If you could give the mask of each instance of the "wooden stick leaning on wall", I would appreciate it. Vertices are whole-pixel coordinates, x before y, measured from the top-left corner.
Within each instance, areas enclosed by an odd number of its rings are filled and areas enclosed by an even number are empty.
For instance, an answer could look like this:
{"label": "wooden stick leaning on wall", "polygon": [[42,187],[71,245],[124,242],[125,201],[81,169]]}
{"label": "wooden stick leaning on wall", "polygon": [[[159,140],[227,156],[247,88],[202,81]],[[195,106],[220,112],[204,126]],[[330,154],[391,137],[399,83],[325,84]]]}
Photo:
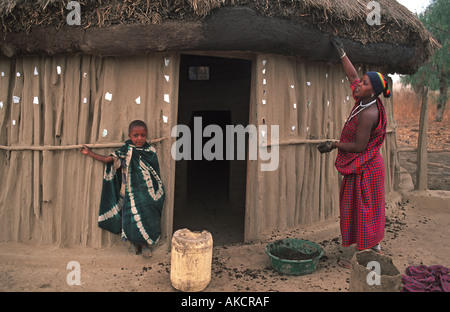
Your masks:
{"label": "wooden stick leaning on wall", "polygon": [[[83,147],[83,143],[78,145],[54,146],[10,146],[0,145],[0,150],[15,151],[31,150],[32,151],[46,151],[51,150],[55,151],[64,150],[80,149]],[[284,140],[280,141],[277,145],[303,144],[319,144],[328,141],[338,141],[334,139],[319,139],[315,140],[297,139],[292,139],[290,140]],[[84,144],[89,148],[94,149],[111,148],[115,148],[123,146],[123,143],[98,143],[94,144]],[[275,145],[269,142],[262,145],[263,147]]]}
{"label": "wooden stick leaning on wall", "polygon": [[[417,148],[400,148],[395,150],[395,152],[399,153],[402,152],[408,152],[415,153],[417,152]],[[445,149],[446,148],[442,149],[428,149],[427,152],[430,153],[435,153],[450,152],[450,149]]]}
{"label": "wooden stick leaning on wall", "polygon": [[[83,145],[52,146],[8,146],[0,145],[0,150],[15,151],[30,150],[34,151],[63,150],[79,149],[83,147]],[[283,140],[278,143],[279,146],[295,144],[319,144],[328,141],[339,141],[335,139],[319,139],[315,140],[297,139],[292,140]],[[121,147],[124,143],[103,143],[99,144],[84,144],[88,147],[93,149],[110,148],[114,148]],[[400,148],[393,151],[398,153],[403,152],[417,152],[417,148]],[[437,149],[435,150],[428,150],[429,153],[450,152],[450,149]],[[268,142],[262,145],[264,147],[275,145]]]}
{"label": "wooden stick leaning on wall", "polygon": [[[284,139],[280,140],[277,144],[273,144],[269,142],[262,144],[262,147],[268,147],[274,145],[282,146],[286,145],[307,144],[317,144],[324,143],[328,141],[337,142],[339,142],[339,139],[332,139],[328,138],[324,139],[309,139],[295,138],[292,138],[288,139]],[[386,133],[395,133],[396,131],[392,129],[388,129]]]}
{"label": "wooden stick leaning on wall", "polygon": [[287,139],[285,140],[281,140],[277,143],[273,143],[269,142],[262,144],[262,147],[267,147],[276,145],[280,146],[287,145],[306,144],[317,144],[324,143],[328,141],[340,141],[336,139]]}
{"label": "wooden stick leaning on wall", "polygon": [[[8,146],[0,145],[0,150],[15,151],[22,151],[26,150],[37,151],[47,151],[51,150],[55,151],[66,150],[79,149],[83,148],[83,144],[78,145],[55,146]],[[90,148],[93,149],[111,148],[115,148],[123,146],[123,142],[121,143],[106,143],[88,144],[84,144],[85,145]]]}
{"label": "wooden stick leaning on wall", "polygon": [[[36,151],[42,151],[55,150],[53,151],[64,150],[79,149],[83,147],[81,143],[80,145],[54,146],[10,146],[0,145],[0,150],[15,151],[29,150]],[[266,147],[274,145],[279,145],[279,146],[295,144],[318,144],[323,143],[327,141],[339,141],[336,139],[296,139],[290,139],[286,140],[282,140],[277,144],[273,144],[269,142],[263,144],[262,146]],[[124,143],[98,143],[96,144],[84,144],[88,147],[92,149],[113,148],[121,147]],[[396,152],[417,152],[417,148],[399,148],[393,151]],[[442,152],[450,152],[450,149],[438,149],[434,150],[428,150],[429,153]]]}
{"label": "wooden stick leaning on wall", "polygon": [[[15,151],[26,151],[24,150],[33,151],[56,151],[65,150],[80,149],[86,146],[91,149],[116,148],[121,147],[125,144],[123,143],[104,143],[82,144],[75,145],[55,146],[50,146],[46,145],[42,146],[10,146],[0,145],[0,150]],[[153,144],[161,142],[165,137],[155,139],[151,139],[149,143]]]}

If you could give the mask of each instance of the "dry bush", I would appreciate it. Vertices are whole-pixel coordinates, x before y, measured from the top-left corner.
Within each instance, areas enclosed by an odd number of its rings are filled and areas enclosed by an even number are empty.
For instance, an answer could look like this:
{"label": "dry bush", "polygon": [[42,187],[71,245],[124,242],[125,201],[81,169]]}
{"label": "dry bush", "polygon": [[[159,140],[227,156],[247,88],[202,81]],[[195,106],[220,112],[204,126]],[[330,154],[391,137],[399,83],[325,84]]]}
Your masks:
{"label": "dry bush", "polygon": [[[421,102],[421,98],[417,97],[412,89],[395,85],[394,88],[394,117],[398,125],[397,134],[397,139],[400,146],[417,147],[417,141],[420,117]],[[438,92],[429,92],[428,119],[428,148],[435,149],[450,148],[450,104],[447,103],[442,122],[435,122],[435,118],[437,105],[437,101],[439,94]]]}

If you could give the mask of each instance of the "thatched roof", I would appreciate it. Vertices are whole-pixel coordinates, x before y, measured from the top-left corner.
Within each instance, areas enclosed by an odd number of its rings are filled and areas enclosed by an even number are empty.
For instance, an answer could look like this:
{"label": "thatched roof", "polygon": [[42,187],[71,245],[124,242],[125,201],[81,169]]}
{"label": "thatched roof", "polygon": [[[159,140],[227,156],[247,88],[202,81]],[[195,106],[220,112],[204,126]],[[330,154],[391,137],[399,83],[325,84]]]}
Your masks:
{"label": "thatched roof", "polygon": [[[66,17],[70,10],[66,8],[68,0],[39,0],[35,1],[13,0],[0,0],[0,12],[1,26],[4,33],[4,42],[14,46],[11,41],[15,34],[26,33],[32,34],[40,29],[75,29],[87,31],[100,29],[104,30],[120,26],[148,26],[152,31],[168,22],[177,22],[181,32],[183,28],[189,29],[189,25],[202,25],[203,29],[214,15],[225,7],[252,9],[253,14],[241,14],[241,18],[257,16],[261,23],[289,23],[290,26],[301,27],[315,31],[322,36],[337,36],[356,44],[366,46],[371,44],[407,47],[413,50],[408,65],[398,67],[402,71],[413,71],[429,57],[437,46],[430,34],[411,12],[394,0],[378,0],[381,6],[381,25],[369,25],[366,20],[367,14],[373,10],[366,7],[366,3],[358,0],[135,0],[99,0],[95,1],[79,0],[81,7],[81,26],[67,26]],[[251,20],[247,24],[242,19],[239,23],[242,28],[254,28]],[[21,49],[12,47],[14,54],[19,54]],[[158,50],[171,49],[171,47],[159,46]],[[228,25],[223,25],[223,31],[227,31]],[[78,41],[74,45],[83,46]],[[8,54],[3,47],[3,54]]]}

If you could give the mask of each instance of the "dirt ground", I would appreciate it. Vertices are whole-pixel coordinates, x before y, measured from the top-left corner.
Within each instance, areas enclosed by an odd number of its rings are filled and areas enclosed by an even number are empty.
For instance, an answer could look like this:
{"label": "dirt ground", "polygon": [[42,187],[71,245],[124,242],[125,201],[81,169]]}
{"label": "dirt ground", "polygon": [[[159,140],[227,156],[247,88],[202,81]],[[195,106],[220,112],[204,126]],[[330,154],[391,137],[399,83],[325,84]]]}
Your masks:
{"label": "dirt ground", "polygon": [[[355,251],[354,247],[345,248],[340,245],[339,219],[285,231],[267,233],[263,242],[227,245],[214,247],[212,264],[211,281],[204,292],[348,292],[351,271],[336,264],[341,257],[351,258]],[[30,243],[0,243],[0,291],[35,292],[65,291],[72,292],[124,291],[129,292],[177,292],[171,284],[170,277],[171,260],[168,245],[164,243],[156,247],[150,260],[138,255],[133,255],[125,243],[119,243],[112,247],[99,249],[82,247],[62,248],[55,246],[37,246]],[[426,200],[419,205],[404,199],[399,193],[394,193],[386,201],[386,224],[385,237],[382,243],[383,252],[391,258],[402,274],[409,265],[431,265],[438,264],[450,267],[450,215],[449,201],[437,205]],[[269,241],[288,237],[306,239],[319,243],[325,250],[316,270],[312,274],[301,276],[291,276],[279,274],[270,267],[269,260],[264,250]],[[447,167],[429,167],[429,188],[450,191],[449,175],[450,153],[430,153],[429,162],[440,163]],[[449,123],[430,123],[430,143],[433,148],[446,148],[450,146]],[[398,137],[399,147],[415,147],[418,125],[413,122],[399,123]],[[70,261],[77,261],[80,266],[80,285],[68,286],[67,277],[73,271],[73,267],[67,267]],[[414,177],[415,168],[414,153],[401,153],[401,166]]]}
{"label": "dirt ground", "polygon": [[[283,232],[269,233],[265,242],[214,247],[213,254],[211,281],[204,292],[347,292],[349,285],[350,271],[337,265],[338,259],[352,256],[355,251],[354,247],[344,248],[340,245],[339,221],[335,220]],[[31,244],[3,243],[0,246],[0,291],[35,292],[65,291],[72,292],[124,291],[157,292],[176,292],[170,282],[170,253],[166,244],[156,247],[150,260],[138,255],[133,255],[124,242],[112,247],[99,249],[79,247],[65,249],[52,246],[35,246]],[[401,273],[409,266],[423,264],[428,265],[439,264],[450,267],[450,214],[446,210],[433,207],[417,207],[402,200],[401,196],[396,195],[387,202],[386,235],[382,245],[385,254],[391,257]],[[291,276],[279,274],[270,267],[267,256],[264,251],[267,242],[287,237],[307,239],[319,243],[325,250],[316,270],[312,274],[301,276]],[[66,266],[72,261],[77,261],[80,265],[80,285],[68,286],[67,277],[74,269]]]}

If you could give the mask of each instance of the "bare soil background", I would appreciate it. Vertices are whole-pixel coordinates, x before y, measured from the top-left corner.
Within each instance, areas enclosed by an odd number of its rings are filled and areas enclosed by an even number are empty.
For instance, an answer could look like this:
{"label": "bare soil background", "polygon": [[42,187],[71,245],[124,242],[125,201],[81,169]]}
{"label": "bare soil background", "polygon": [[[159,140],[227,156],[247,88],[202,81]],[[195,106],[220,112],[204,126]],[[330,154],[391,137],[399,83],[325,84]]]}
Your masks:
{"label": "bare soil background", "polygon": [[[339,266],[336,262],[343,257],[351,257],[355,251],[355,247],[343,248],[340,244],[339,220],[310,225],[306,228],[270,233],[264,242],[214,247],[212,264],[211,281],[205,292],[328,292],[344,292],[348,290],[350,271]],[[24,292],[75,291],[79,292],[120,291],[174,292],[170,279],[170,253],[166,244],[155,247],[152,258],[146,259],[139,255],[132,255],[127,244],[118,244],[112,247],[98,249],[82,247],[62,248],[55,246],[37,246],[32,244],[4,243],[0,245],[0,290]],[[382,245],[385,254],[391,257],[401,273],[409,266],[423,264],[427,265],[440,264],[450,266],[450,249],[448,241],[450,234],[450,218],[448,212],[435,210],[431,207],[417,207],[394,198],[387,209],[386,235]],[[279,274],[271,268],[264,250],[266,242],[287,237],[308,239],[319,243],[325,250],[316,270],[312,274],[301,276],[291,276]],[[69,261],[78,261],[80,265],[81,285],[68,286],[66,279],[72,268],[66,269]]]}
{"label": "bare soil background", "polygon": [[[214,247],[212,264],[211,281],[204,292],[302,292],[306,291],[319,292],[346,292],[349,286],[350,271],[339,266],[336,262],[343,257],[350,258],[356,250],[354,247],[345,248],[340,245],[339,218],[306,226],[282,231],[266,233],[262,242],[218,246]],[[170,252],[167,242],[163,242],[154,249],[152,257],[148,259],[132,254],[127,243],[119,243],[114,246],[100,249],[83,247],[64,248],[27,243],[0,243],[0,291],[36,292],[65,291],[87,292],[114,291],[176,292],[170,281]],[[439,264],[450,267],[450,211],[445,207],[422,205],[418,206],[404,200],[400,194],[394,192],[386,201],[386,225],[385,238],[382,243],[383,252],[392,258],[401,273],[410,265],[430,265]],[[319,243],[325,250],[316,270],[312,274],[301,276],[291,276],[279,274],[270,267],[268,258],[264,250],[267,242],[284,238],[297,238],[306,239]],[[402,111],[396,116],[398,127],[397,132],[399,147],[415,147],[417,140],[418,116],[417,107],[409,112],[405,107],[411,107],[411,102],[395,104],[395,109]],[[450,147],[449,120],[448,108],[443,122],[434,124],[433,104],[430,108],[429,147],[438,149]],[[429,181],[429,188],[449,190],[449,170],[430,166]],[[80,262],[81,285],[68,286],[66,279],[72,269],[66,267],[70,261]],[[410,160],[414,159],[414,153],[401,153],[401,165],[414,176],[415,166]],[[430,154],[429,161],[450,166],[450,158],[448,153]],[[401,98],[403,91],[396,97]]]}
{"label": "bare soil background", "polygon": [[[419,130],[420,112],[421,102],[410,88],[403,88],[397,87],[394,93],[394,114],[398,127],[396,130],[397,136],[397,140],[399,148],[417,148]],[[443,120],[440,123],[435,121],[438,93],[436,92],[430,92],[429,97],[428,132],[428,148],[430,151],[437,150],[450,150],[450,106],[448,103],[444,112]],[[428,189],[433,190],[445,190],[450,191],[450,152],[432,152],[428,154],[428,162],[439,166],[428,165]],[[416,179],[416,168],[417,154],[413,152],[404,152],[399,154],[401,166],[410,173],[414,183]]]}

